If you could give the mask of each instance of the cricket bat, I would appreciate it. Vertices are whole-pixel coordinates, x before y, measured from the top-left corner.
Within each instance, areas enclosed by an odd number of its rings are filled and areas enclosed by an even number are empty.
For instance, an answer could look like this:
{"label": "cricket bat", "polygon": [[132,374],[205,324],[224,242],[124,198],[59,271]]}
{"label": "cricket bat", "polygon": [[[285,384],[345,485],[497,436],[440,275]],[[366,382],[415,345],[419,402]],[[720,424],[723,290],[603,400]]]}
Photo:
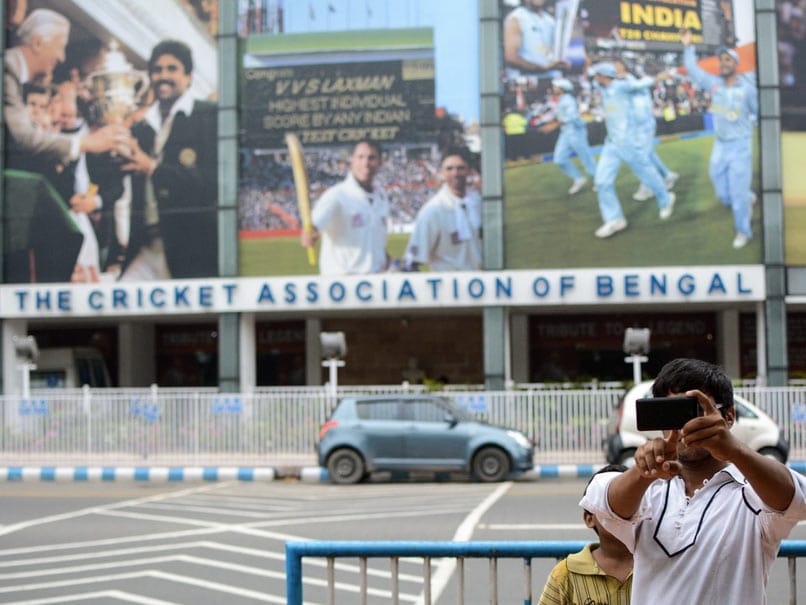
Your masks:
{"label": "cricket bat", "polygon": [[[302,228],[305,234],[311,235],[313,230],[309,192],[309,184],[304,159],[303,148],[297,136],[292,133],[286,133],[285,140],[289,153],[297,197],[298,208],[302,222]],[[315,247],[311,246],[307,248],[308,261],[311,266],[317,266]]]}

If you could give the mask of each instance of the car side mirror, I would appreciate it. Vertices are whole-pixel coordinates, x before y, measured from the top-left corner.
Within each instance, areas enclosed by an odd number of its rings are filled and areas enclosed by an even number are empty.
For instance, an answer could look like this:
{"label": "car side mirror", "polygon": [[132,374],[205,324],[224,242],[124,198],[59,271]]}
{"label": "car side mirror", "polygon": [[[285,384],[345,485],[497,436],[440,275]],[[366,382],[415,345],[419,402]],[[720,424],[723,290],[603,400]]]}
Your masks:
{"label": "car side mirror", "polygon": [[446,413],[443,419],[446,423],[447,423],[452,427],[459,423],[458,422],[457,418],[452,414],[450,413]]}

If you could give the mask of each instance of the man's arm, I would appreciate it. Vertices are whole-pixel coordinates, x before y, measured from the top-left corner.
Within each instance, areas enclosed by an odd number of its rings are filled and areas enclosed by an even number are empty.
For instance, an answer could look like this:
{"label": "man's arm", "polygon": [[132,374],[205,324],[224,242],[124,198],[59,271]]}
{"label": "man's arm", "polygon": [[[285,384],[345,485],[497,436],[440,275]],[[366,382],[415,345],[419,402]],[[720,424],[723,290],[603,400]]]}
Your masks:
{"label": "man's arm", "polygon": [[506,64],[513,67],[529,70],[535,70],[537,66],[521,58],[518,53],[522,43],[522,36],[519,23],[515,18],[511,17],[505,20],[504,35],[504,59]]}
{"label": "man's arm", "polygon": [[690,30],[682,30],[680,34],[682,43],[684,47],[683,60],[685,68],[691,80],[701,88],[709,88],[719,82],[719,78],[703,70],[697,63],[695,49],[692,40],[692,34]]}
{"label": "man's arm", "polygon": [[31,154],[46,154],[61,163],[66,163],[70,160],[71,144],[71,136],[45,130],[33,122],[24,104],[22,96],[22,86],[17,78],[10,71],[8,65],[5,66],[3,85],[3,118],[11,139],[18,149]]}
{"label": "man's arm", "polygon": [[671,431],[668,436],[664,438],[658,437],[641,445],[637,450],[635,456],[635,466],[620,474],[610,482],[607,494],[608,505],[613,512],[623,519],[631,519],[638,510],[642,497],[650,485],[658,479],[668,479],[679,474],[681,468],[677,458],[677,443],[680,431]]}
{"label": "man's arm", "polygon": [[4,121],[15,144],[22,150],[31,154],[44,154],[62,163],[76,160],[81,152],[102,153],[113,150],[124,156],[127,151],[128,131],[121,125],[109,125],[84,135],[68,135],[43,129],[32,121],[22,101],[21,87],[18,80],[7,70],[4,75]]}
{"label": "man's arm", "polygon": [[729,421],[722,417],[711,399],[699,390],[686,392],[687,396],[696,396],[705,415],[688,422],[682,429],[682,443],[688,447],[701,447],[707,449],[714,458],[735,464],[764,503],[773,510],[782,511],[787,509],[791,503],[795,493],[794,481],[788,469],[780,462],[757,453],[741,442],[731,433]]}
{"label": "man's arm", "polygon": [[528,72],[539,72],[554,69],[560,69],[567,68],[569,64],[565,61],[561,60],[557,60],[549,61],[544,64],[540,64],[534,63],[523,58],[518,54],[522,43],[522,34],[518,20],[513,17],[506,18],[504,29],[504,60],[506,65]]}
{"label": "man's arm", "polygon": [[795,493],[795,486],[791,475],[786,466],[774,459],[764,456],[752,450],[744,444],[740,443],[739,451],[729,460],[737,466],[764,503],[773,510],[780,511],[786,510],[791,503]]}

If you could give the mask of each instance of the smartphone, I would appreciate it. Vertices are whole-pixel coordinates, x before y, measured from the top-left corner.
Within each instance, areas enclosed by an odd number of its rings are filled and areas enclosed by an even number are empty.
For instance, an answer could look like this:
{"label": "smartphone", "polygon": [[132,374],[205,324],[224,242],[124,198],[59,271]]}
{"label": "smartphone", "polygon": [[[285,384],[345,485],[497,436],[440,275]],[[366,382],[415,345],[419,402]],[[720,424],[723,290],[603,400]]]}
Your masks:
{"label": "smartphone", "polygon": [[702,414],[701,408],[696,397],[677,396],[646,398],[636,400],[636,424],[639,431],[656,430],[669,430],[682,428],[688,421]]}

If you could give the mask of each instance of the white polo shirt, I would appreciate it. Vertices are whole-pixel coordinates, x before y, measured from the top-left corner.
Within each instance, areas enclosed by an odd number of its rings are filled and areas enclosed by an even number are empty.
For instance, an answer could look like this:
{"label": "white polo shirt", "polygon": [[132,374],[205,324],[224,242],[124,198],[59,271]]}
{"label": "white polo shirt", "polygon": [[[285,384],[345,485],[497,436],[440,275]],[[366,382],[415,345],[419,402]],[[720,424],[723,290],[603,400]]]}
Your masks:
{"label": "white polo shirt", "polygon": [[386,267],[387,219],[389,215],[389,202],[384,192],[378,187],[371,193],[366,192],[350,173],[342,182],[326,190],[312,208],[312,223],[322,235],[320,254],[320,273],[324,275],[363,274],[382,271]]}
{"label": "white polo shirt", "polygon": [[463,199],[452,194],[447,186],[443,185],[441,189],[419,210],[407,249],[406,254],[407,261],[430,265],[432,271],[455,271],[478,270],[482,268],[481,213],[481,200],[475,192],[468,191]]}
{"label": "white polo shirt", "polygon": [[684,482],[679,476],[669,481],[657,480],[649,486],[634,517],[628,520],[622,519],[611,510],[607,501],[607,484],[621,473],[603,473],[594,477],[579,505],[594,513],[605,528],[623,542],[634,554],[632,602],[641,604],[677,602],[704,605],[731,603],[766,604],[766,583],[781,542],[799,521],[806,519],[806,478],[790,470],[795,484],[795,495],[787,511],[775,511],[768,508],[734,465],[730,464],[698,489],[691,498],[686,497]]}

